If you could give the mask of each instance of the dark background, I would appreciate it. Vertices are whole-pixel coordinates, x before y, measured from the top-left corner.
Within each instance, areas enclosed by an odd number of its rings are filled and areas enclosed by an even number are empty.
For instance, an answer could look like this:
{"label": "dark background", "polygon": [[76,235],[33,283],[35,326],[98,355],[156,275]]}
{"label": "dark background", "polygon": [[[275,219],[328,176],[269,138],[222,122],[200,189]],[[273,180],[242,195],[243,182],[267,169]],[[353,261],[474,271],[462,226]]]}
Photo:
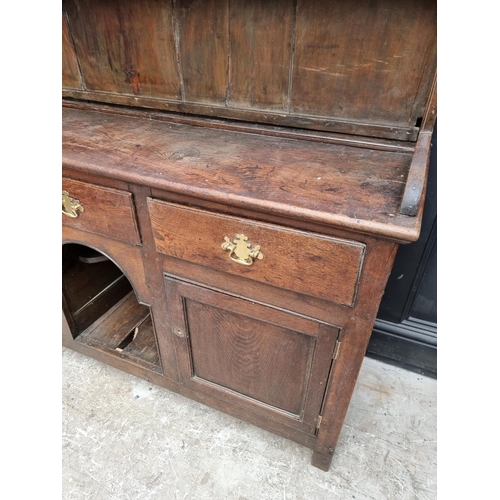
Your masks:
{"label": "dark background", "polygon": [[428,376],[437,377],[437,231],[437,125],[433,134],[427,190],[420,239],[414,243],[400,246],[380,307],[367,352],[368,356],[418,372]]}

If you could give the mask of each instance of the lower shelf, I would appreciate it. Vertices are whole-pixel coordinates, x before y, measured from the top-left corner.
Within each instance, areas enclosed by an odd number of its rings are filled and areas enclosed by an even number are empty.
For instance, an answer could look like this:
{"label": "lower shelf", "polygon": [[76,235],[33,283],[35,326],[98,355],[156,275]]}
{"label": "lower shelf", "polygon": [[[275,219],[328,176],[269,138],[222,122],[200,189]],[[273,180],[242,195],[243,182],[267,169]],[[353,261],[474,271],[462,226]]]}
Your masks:
{"label": "lower shelf", "polygon": [[148,307],[138,303],[133,290],[122,299],[106,313],[75,338],[76,341],[117,356],[134,362],[150,370],[161,373],[161,366],[157,348],[151,315]]}

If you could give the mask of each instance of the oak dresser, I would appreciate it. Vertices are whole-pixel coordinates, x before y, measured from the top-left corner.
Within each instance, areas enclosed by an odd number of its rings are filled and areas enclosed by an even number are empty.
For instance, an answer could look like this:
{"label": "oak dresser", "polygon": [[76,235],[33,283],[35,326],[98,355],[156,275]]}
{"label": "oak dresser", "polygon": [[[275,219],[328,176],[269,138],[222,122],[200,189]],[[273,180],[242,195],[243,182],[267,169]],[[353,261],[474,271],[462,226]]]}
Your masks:
{"label": "oak dresser", "polygon": [[398,245],[414,241],[419,237],[432,132],[436,115],[436,4],[429,0],[278,0],[64,0],[62,21],[63,125],[62,207],[63,269],[63,345],[312,448],[312,464],[322,469],[329,468]]}

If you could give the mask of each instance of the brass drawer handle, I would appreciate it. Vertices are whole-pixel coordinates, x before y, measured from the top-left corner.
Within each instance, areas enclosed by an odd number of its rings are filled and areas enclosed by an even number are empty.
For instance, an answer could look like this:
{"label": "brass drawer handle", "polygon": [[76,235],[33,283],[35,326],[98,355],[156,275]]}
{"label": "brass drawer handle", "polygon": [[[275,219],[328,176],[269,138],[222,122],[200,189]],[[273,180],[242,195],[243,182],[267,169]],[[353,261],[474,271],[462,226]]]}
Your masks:
{"label": "brass drawer handle", "polygon": [[62,213],[69,217],[74,218],[78,217],[78,211],[83,212],[84,209],[79,200],[71,198],[67,191],[63,190],[62,193]]}
{"label": "brass drawer handle", "polygon": [[261,260],[265,257],[260,250],[260,245],[257,245],[251,249],[251,244],[247,243],[248,237],[243,234],[236,234],[235,238],[232,243],[226,235],[224,238],[224,243],[221,244],[222,249],[228,251],[231,260],[240,264],[247,265],[252,265],[255,259]]}

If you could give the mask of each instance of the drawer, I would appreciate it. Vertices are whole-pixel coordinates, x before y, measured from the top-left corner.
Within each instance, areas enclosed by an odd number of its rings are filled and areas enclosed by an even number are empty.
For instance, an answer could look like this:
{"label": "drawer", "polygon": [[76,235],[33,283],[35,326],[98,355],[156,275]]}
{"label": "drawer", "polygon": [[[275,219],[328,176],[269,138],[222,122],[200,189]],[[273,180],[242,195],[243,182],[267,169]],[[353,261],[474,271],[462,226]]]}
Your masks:
{"label": "drawer", "polygon": [[344,305],[353,305],[365,250],[365,244],[290,229],[275,225],[200,210],[148,198],[149,212],[157,251],[163,254],[253,280]]}
{"label": "drawer", "polygon": [[63,178],[62,184],[63,194],[63,208],[62,223],[81,230],[102,235],[131,244],[139,245],[141,241],[137,226],[132,194],[124,191],[95,185],[66,178]]}

